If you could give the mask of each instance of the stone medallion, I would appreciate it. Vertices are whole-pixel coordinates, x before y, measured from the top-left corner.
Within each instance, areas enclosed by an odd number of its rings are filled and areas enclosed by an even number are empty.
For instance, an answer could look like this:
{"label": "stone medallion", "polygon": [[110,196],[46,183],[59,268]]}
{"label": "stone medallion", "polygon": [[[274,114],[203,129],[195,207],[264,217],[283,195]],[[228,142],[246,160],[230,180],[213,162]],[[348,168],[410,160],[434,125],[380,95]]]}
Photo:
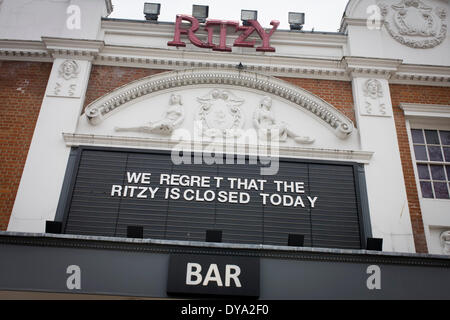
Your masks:
{"label": "stone medallion", "polygon": [[389,5],[384,2],[379,2],[381,13],[384,19],[384,23],[389,33],[395,40],[404,45],[414,48],[432,48],[440,44],[446,38],[447,30],[447,24],[446,19],[447,13],[444,8],[437,7],[433,8],[422,1],[416,0],[401,0],[398,4]]}
{"label": "stone medallion", "polygon": [[244,103],[244,99],[238,97],[230,91],[224,90],[214,89],[204,96],[196,98],[200,105],[196,117],[197,123],[201,128],[202,135],[213,138],[219,136],[239,136],[239,132],[244,124],[244,118],[240,106]]}

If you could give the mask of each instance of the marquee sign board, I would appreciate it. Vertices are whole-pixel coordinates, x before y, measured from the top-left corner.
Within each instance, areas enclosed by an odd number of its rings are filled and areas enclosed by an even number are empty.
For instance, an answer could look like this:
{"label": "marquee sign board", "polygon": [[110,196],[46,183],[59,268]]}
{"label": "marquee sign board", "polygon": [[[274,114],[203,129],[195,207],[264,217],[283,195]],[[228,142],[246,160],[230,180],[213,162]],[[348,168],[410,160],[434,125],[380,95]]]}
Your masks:
{"label": "marquee sign board", "polygon": [[287,245],[289,234],[304,234],[304,245],[310,247],[351,248],[356,249],[364,247],[365,236],[363,231],[356,168],[357,164],[336,162],[304,161],[292,159],[280,159],[278,175],[269,176],[260,175],[261,164],[244,163],[222,164],[196,164],[193,159],[191,164],[173,164],[170,152],[155,151],[79,148],[71,184],[67,199],[65,217],[63,222],[65,234],[115,236],[124,237],[128,226],[143,226],[145,238],[196,241],[205,241],[206,230],[222,230],[222,242],[256,244]]}

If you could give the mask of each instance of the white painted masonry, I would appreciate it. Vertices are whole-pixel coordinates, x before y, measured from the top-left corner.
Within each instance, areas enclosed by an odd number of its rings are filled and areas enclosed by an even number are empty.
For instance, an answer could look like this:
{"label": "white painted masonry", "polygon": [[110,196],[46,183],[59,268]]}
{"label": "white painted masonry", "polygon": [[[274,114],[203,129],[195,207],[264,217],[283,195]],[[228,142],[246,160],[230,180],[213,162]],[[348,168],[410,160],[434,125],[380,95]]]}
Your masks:
{"label": "white painted masonry", "polygon": [[360,129],[360,138],[362,150],[372,150],[374,155],[370,162],[365,168],[369,198],[369,204],[373,236],[383,239],[384,251],[414,252],[414,244],[405,186],[394,119],[392,115],[392,109],[388,81],[382,78],[376,79],[381,85],[382,96],[377,98],[378,102],[385,105],[385,115],[369,115],[364,112],[368,98],[364,91],[367,81],[374,78],[355,77],[352,82],[357,124]]}
{"label": "white painted masonry", "polygon": [[58,69],[65,59],[61,58],[55,58],[49,81],[38,118],[19,187],[9,224],[8,230],[15,231],[26,231],[43,232],[45,228],[45,221],[54,219],[70,149],[66,147],[61,132],[75,132],[79,115],[82,109],[91,67],[91,62],[86,60],[75,60],[79,67],[78,78],[75,85],[79,86],[79,97],[59,97],[54,95],[56,81],[65,82],[61,79]]}
{"label": "white painted masonry", "polygon": [[[222,53],[196,47],[190,44],[183,48],[168,47],[167,42],[173,39],[174,24],[153,24],[143,21],[104,19],[112,10],[110,0],[33,1],[27,0],[4,0],[0,5],[0,60],[47,61],[53,65],[7,231],[44,232],[46,220],[54,220],[71,145],[91,145],[167,149],[171,147],[170,138],[139,133],[116,132],[113,127],[138,125],[146,121],[157,119],[162,115],[172,93],[180,94],[185,102],[187,117],[182,127],[191,131],[199,107],[198,98],[215,88],[229,90],[244,100],[245,129],[251,128],[253,111],[265,94],[271,96],[277,119],[286,122],[296,130],[314,137],[316,141],[310,145],[301,145],[289,140],[280,147],[282,155],[290,157],[353,161],[364,163],[373,236],[384,238],[383,251],[415,252],[412,230],[389,88],[390,83],[413,84],[450,87],[450,33],[440,43],[432,48],[413,48],[396,41],[387,30],[382,20],[379,28],[367,29],[368,7],[380,3],[374,0],[350,0],[339,33],[324,33],[276,31],[270,44],[277,48],[274,53],[256,52],[254,48],[235,48],[229,53]],[[339,138],[315,115],[300,108],[291,100],[260,88],[248,88],[237,83],[229,84],[195,83],[185,87],[172,87],[125,102],[109,117],[97,125],[92,125],[82,112],[92,64],[142,68],[198,71],[208,68],[212,74],[228,70],[237,77],[241,76],[236,67],[240,62],[244,65],[245,71],[257,76],[262,75],[276,81],[275,76],[352,81],[356,122],[352,133],[345,139]],[[438,254],[438,231],[450,227],[448,200],[420,199],[429,251]],[[67,29],[67,9],[72,4],[81,9],[81,29]],[[448,15],[440,22],[449,24],[450,8],[448,1],[438,0],[422,0],[426,5],[433,8],[434,15],[438,18],[437,7],[445,9]],[[381,95],[367,93],[368,79],[380,84]],[[68,63],[67,75],[61,74],[61,65],[72,60],[75,64]],[[403,0],[386,1],[391,7]],[[419,111],[410,109],[404,111],[427,113],[426,107]],[[281,84],[279,90],[289,90],[290,86]],[[70,68],[76,68],[76,75],[70,77]],[[442,122],[442,114],[438,114],[435,123]],[[413,118],[408,118],[408,126],[413,126]],[[237,37],[231,34],[228,39],[230,43]]]}

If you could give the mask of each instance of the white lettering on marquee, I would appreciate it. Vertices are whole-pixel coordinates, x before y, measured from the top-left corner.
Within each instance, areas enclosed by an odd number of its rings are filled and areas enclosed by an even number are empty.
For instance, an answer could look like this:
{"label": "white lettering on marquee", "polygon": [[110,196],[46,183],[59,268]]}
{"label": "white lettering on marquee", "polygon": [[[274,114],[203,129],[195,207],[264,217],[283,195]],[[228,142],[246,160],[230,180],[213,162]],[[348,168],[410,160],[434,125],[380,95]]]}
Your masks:
{"label": "white lettering on marquee", "polygon": [[[186,201],[207,202],[217,201],[221,203],[240,204],[248,204],[256,195],[251,196],[248,191],[259,191],[259,200],[264,206],[268,205],[290,207],[300,207],[304,208],[308,206],[312,208],[316,207],[317,196],[313,196],[305,195],[305,183],[302,181],[291,181],[258,179],[235,177],[227,177],[161,173],[158,180],[159,185],[155,187],[147,186],[153,183],[152,174],[148,172],[132,172],[126,171],[126,180],[128,184],[124,185],[117,184],[111,185],[110,197],[122,197],[142,199],[154,199],[160,192],[162,198],[166,200],[175,200],[182,199]],[[265,189],[275,190],[277,191],[272,193],[264,192]],[[268,186],[272,183],[272,187]]]}

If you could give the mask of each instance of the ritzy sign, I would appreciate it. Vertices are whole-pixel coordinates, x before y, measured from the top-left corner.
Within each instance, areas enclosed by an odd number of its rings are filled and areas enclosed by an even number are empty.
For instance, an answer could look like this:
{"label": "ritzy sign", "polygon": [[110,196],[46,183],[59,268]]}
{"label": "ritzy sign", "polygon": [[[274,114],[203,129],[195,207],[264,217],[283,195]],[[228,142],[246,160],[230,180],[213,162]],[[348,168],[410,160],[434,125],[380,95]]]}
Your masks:
{"label": "ritzy sign", "polygon": [[[261,46],[256,47],[256,51],[263,51],[274,52],[276,49],[270,46],[270,38],[281,22],[274,20],[271,21],[272,29],[267,33],[256,20],[248,20],[249,26],[239,25],[237,21],[217,20],[207,20],[204,28],[207,32],[207,41],[205,42],[199,39],[196,35],[200,25],[198,20],[195,17],[187,15],[177,15],[175,26],[174,40],[167,43],[170,46],[184,47],[187,44],[181,40],[181,35],[186,35],[193,45],[203,48],[210,48],[216,51],[231,51],[231,47],[226,45],[227,32],[227,28],[233,28],[236,32],[240,32],[238,38],[234,41],[233,46],[240,47],[254,47],[257,41],[253,40],[248,40],[249,36],[256,31],[262,42]],[[214,28],[219,30],[219,43],[213,43]],[[183,22],[184,21],[190,22],[190,26],[187,28],[182,28]]]}

